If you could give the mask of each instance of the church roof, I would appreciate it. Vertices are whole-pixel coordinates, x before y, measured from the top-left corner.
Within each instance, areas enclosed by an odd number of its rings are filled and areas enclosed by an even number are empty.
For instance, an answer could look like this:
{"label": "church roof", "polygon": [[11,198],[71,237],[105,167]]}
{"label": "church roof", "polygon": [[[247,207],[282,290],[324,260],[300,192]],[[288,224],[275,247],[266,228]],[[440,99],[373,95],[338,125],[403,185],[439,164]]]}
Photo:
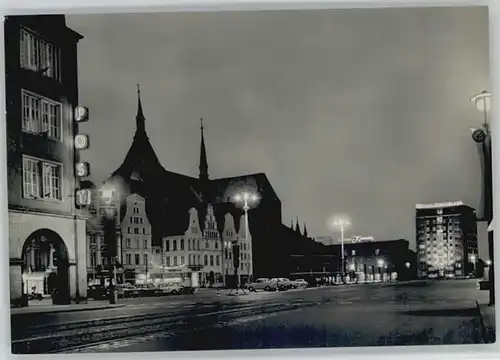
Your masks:
{"label": "church roof", "polygon": [[213,205],[219,231],[224,229],[224,217],[228,212],[233,215],[236,231],[239,231],[240,217],[243,213],[242,209],[235,206],[232,199],[236,193],[243,190],[257,192],[263,200],[279,200],[265,173],[247,174],[238,176],[208,180],[208,167],[202,127],[200,154],[200,177],[196,178],[166,170],[161,164],[148,138],[145,125],[145,120],[139,90],[138,91],[138,108],[136,118],[136,130],[132,144],[127,153],[123,162],[106,182],[118,181],[121,187],[126,187],[125,193],[137,193],[146,199],[146,211],[153,230],[153,243],[158,244],[164,236],[183,235],[189,225],[189,210],[194,207],[198,212],[199,223],[203,231],[208,202]]}

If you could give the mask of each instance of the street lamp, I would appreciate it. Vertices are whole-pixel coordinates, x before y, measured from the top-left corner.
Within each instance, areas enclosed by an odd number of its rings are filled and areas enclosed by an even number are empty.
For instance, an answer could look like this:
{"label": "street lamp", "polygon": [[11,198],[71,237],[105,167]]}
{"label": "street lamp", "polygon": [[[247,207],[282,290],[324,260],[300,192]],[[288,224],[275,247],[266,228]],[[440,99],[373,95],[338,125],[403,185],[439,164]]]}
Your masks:
{"label": "street lamp", "polygon": [[405,265],[407,269],[409,269],[411,265],[410,262],[406,262]]}
{"label": "street lamp", "polygon": [[487,260],[486,263],[487,266],[489,266],[493,263],[492,262],[491,260]]}
{"label": "street lamp", "polygon": [[333,220],[332,224],[333,228],[339,230],[341,235],[341,271],[342,281],[345,281],[345,267],[344,240],[344,236],[345,230],[349,225],[350,227],[350,223],[347,219],[343,218],[337,218]]}
{"label": "street lamp", "polygon": [[[490,228],[493,218],[493,214],[492,173],[491,132],[488,120],[488,116],[491,106],[491,95],[488,91],[484,90],[469,99],[483,114],[483,123],[481,128],[473,130],[472,138],[478,145],[481,144],[482,152],[482,159],[484,164],[482,178],[482,183],[484,191],[484,198],[483,221],[486,221]],[[494,280],[494,266],[489,266],[489,305],[495,305]],[[488,231],[488,247],[491,260],[494,261],[493,231]]]}
{"label": "street lamp", "polygon": [[110,304],[117,304],[117,294],[115,286],[117,280],[116,273],[116,254],[115,256],[116,248],[116,217],[114,212],[114,208],[110,206],[112,204],[114,196],[114,189],[108,188],[101,189],[101,197],[102,203],[106,205],[105,209],[104,230],[105,242],[107,246],[107,250],[109,261],[110,261],[111,271],[109,275]]}
{"label": "street lamp", "polygon": [[[248,211],[253,207],[257,206],[260,199],[259,195],[255,192],[244,190],[234,195],[233,200],[235,203],[243,205],[245,225],[245,231],[244,235],[245,243],[247,243],[249,239],[249,230]],[[239,253],[240,247],[237,240],[232,243],[233,251],[233,259],[235,275],[235,282],[236,292],[238,292],[239,284],[238,277],[239,257]]]}

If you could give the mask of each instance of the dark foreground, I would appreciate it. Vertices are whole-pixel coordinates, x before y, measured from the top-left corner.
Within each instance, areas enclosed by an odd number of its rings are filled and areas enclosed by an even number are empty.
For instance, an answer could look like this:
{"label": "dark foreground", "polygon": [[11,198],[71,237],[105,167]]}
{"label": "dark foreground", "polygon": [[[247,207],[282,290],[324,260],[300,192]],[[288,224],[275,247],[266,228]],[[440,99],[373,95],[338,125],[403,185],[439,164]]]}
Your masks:
{"label": "dark foreground", "polygon": [[252,293],[246,296],[230,297],[223,291],[219,297],[215,292],[173,297],[126,300],[127,306],[113,309],[63,313],[28,314],[12,316],[12,349],[14,353],[73,352],[116,352],[192,350],[244,349],[298,347],[461,344],[482,343],[480,316],[475,302],[477,295],[476,280],[449,281],[423,282],[392,285],[358,285],[318,288],[275,293]]}

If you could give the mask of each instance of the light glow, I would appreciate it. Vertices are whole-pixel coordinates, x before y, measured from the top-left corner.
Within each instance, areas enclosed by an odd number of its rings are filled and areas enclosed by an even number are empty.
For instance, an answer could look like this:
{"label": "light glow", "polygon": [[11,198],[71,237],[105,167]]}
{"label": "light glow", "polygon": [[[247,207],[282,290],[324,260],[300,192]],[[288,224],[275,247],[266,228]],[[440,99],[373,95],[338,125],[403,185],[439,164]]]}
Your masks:
{"label": "light glow", "polygon": [[470,99],[471,103],[475,104],[478,110],[482,112],[489,112],[491,108],[491,93],[485,90],[484,90],[480,93],[475,95]]}

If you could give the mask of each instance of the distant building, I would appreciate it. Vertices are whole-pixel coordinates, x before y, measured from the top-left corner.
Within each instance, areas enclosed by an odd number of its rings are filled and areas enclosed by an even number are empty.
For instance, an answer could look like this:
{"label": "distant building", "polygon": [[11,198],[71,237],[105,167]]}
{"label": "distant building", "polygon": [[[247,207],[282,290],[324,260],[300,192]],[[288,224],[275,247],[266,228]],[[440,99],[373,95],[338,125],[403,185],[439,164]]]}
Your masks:
{"label": "distant building", "polygon": [[[403,238],[397,240],[375,241],[356,242],[344,243],[344,257],[346,273],[350,273],[358,276],[359,280],[378,281],[386,281],[390,279],[394,276],[399,280],[408,280],[416,277],[417,260],[415,252],[409,250],[409,242]],[[337,259],[341,258],[341,245],[338,244],[330,246],[332,253],[336,255]],[[337,273],[341,273],[341,260],[337,264]]]}
{"label": "distant building", "polygon": [[85,221],[75,207],[75,191],[80,185],[74,173],[76,157],[73,141],[77,128],[73,118],[73,111],[78,104],[77,45],[82,36],[66,26],[64,15],[37,15],[33,16],[8,16],[5,20],[6,119],[7,129],[7,170],[9,227],[10,301],[13,306],[28,305],[27,294],[33,292],[48,296],[56,290],[59,295],[56,302],[65,303],[86,298],[86,266]]}
{"label": "distant building", "polygon": [[418,272],[418,277],[453,277],[470,275],[474,273],[475,263],[479,258],[478,251],[476,214],[475,209],[465,205],[460,201],[442,203],[422,204],[416,204],[416,228],[417,252],[419,265]]}

